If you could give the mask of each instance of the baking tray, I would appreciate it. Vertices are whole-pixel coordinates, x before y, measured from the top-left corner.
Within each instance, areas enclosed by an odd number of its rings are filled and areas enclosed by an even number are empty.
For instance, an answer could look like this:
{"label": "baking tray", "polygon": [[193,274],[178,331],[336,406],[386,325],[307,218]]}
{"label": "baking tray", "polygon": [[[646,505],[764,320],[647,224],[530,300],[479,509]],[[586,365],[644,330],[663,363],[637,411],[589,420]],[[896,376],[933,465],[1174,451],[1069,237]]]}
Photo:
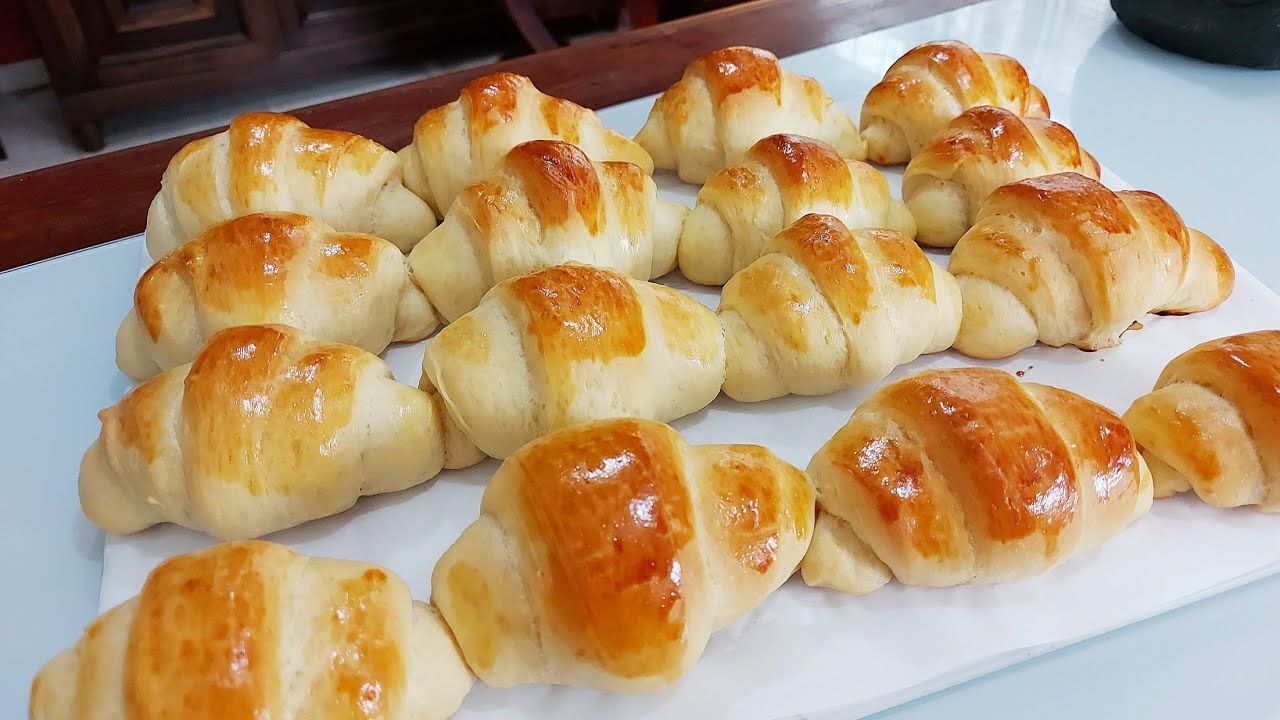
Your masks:
{"label": "baking tray", "polygon": [[[867,714],[1201,599],[1280,571],[1280,537],[1274,519],[1246,509],[1216,510],[1186,496],[1156,502],[1152,511],[1116,538],[1039,578],[1010,584],[942,589],[906,587],[896,583],[863,598],[807,587],[796,576],[753,611],[712,637],[703,657],[681,681],[665,691],[631,696],[549,686],[496,689],[477,683],[457,718],[674,718],[703,717],[776,718],[827,710],[843,718]],[[1065,387],[1122,413],[1134,398],[1148,390],[1169,359],[1200,341],[1235,333],[1272,327],[1280,316],[1280,298],[1240,267],[1232,298],[1214,311],[1183,317],[1144,317],[1119,347],[1097,352],[1036,347],[1003,361],[982,363],[948,350],[901,367],[880,384],[821,397],[791,397],[745,405],[721,396],[709,408],[672,423],[691,443],[758,442],[801,468],[876,387],[926,368],[984,365],[1022,373],[1024,380]],[[430,572],[437,558],[477,514],[482,487],[498,465],[492,460],[462,471],[445,471],[438,478],[404,492],[362,499],[353,510],[269,536],[305,553],[379,563],[402,575],[417,598],[428,599]],[[149,570],[166,557],[207,546],[213,541],[198,533],[166,524],[126,538],[107,536],[100,607],[107,609],[137,592]],[[394,346],[383,355],[400,381],[416,385],[425,342]],[[605,124],[632,133],[642,124],[651,98],[600,111]],[[660,171],[657,176],[661,194],[691,206],[697,190]],[[673,274],[660,280],[715,308],[719,289],[698,287]],[[856,117],[867,87],[848,89],[837,102]],[[1103,181],[1115,190],[1130,187],[1104,167]],[[885,171],[896,191],[901,187],[901,170]],[[946,266],[946,252],[928,251],[936,263]]]}

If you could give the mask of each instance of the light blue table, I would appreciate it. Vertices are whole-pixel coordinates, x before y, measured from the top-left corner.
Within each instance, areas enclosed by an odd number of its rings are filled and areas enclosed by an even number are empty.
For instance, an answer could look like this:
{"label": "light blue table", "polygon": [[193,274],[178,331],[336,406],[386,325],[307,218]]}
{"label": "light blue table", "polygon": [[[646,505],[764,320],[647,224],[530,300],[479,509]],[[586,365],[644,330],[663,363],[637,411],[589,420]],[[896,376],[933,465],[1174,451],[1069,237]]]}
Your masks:
{"label": "light blue table", "polygon": [[[847,99],[907,48],[923,40],[951,37],[1020,58],[1049,97],[1055,117],[1066,118],[1089,149],[1129,183],[1161,192],[1193,224],[1220,240],[1232,255],[1271,287],[1280,289],[1275,218],[1280,195],[1274,169],[1280,166],[1280,74],[1213,66],[1159,51],[1128,34],[1115,21],[1104,1],[998,0],[799,55],[787,61],[792,69],[821,75],[834,96]],[[6,495],[0,506],[0,535],[5,545],[0,573],[9,586],[0,613],[0,718],[24,717],[29,680],[42,662],[75,640],[97,608],[102,537],[79,513],[75,483],[80,455],[99,431],[95,411],[114,402],[128,386],[113,364],[114,332],[129,303],[142,249],[134,238],[0,275],[0,374],[5,386],[0,411],[0,478]],[[933,718],[1280,718],[1277,651],[1280,646],[1280,577],[1271,578],[877,715],[878,720]]]}

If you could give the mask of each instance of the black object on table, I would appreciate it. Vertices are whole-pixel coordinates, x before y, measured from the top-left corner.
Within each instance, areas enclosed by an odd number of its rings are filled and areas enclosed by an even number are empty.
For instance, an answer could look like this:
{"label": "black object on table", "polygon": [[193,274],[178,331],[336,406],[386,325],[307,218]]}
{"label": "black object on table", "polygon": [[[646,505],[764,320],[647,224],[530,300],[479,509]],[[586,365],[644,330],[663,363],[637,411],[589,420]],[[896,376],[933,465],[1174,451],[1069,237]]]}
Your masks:
{"label": "black object on table", "polygon": [[1267,69],[1280,69],[1280,0],[1111,0],[1112,7],[1120,21],[1135,34],[1156,45],[1171,51],[1211,62]]}

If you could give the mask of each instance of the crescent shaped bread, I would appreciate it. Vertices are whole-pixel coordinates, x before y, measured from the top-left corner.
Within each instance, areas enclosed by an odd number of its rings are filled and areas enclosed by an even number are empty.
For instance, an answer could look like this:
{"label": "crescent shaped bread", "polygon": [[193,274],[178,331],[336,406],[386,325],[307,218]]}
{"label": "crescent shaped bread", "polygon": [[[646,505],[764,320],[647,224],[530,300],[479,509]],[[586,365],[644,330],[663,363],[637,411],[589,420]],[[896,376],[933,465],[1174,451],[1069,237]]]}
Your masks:
{"label": "crescent shaped bread", "polygon": [[1017,382],[1011,375],[991,368],[924,371],[885,386],[860,405],[850,420],[814,457],[808,470],[818,486],[818,517],[814,540],[801,568],[805,582],[856,594],[873,591],[894,577],[908,585],[939,586],[1008,581],[1035,576],[1109,539],[1148,511],[1152,501],[1152,479],[1129,431],[1114,413],[1078,395],[1046,385]]}
{"label": "crescent shaped bread", "polygon": [[409,256],[414,277],[438,312],[450,322],[477,306],[486,291],[503,280],[570,261],[610,268],[642,280],[660,277],[675,268],[677,235],[687,209],[677,203],[658,198],[654,180],[634,164],[618,162],[593,163],[580,149],[565,142],[538,140],[517,145],[485,179],[464,189],[441,223]]}
{"label": "crescent shaped bread", "polygon": [[43,666],[31,685],[30,720],[150,720],[169,717],[185,720],[328,720],[364,718],[391,720],[442,720],[455,712],[474,682],[445,626],[433,607],[413,600],[404,582],[384,568],[352,561],[306,557],[278,544],[254,541],[225,544],[168,559],[151,572],[139,595],[96,618],[76,644]]}
{"label": "crescent shaped bread", "polygon": [[850,230],[836,218],[825,215],[806,215],[769,241],[762,257],[736,274],[724,287],[718,312],[725,329],[727,365],[724,393],[738,401],[758,401],[789,394],[821,395],[878,381],[897,367],[925,353],[938,352],[951,346],[961,321],[960,289],[952,276],[934,264],[912,240],[890,229]]}
{"label": "crescent shaped bread", "polygon": [[487,684],[500,688],[526,683],[552,683],[620,692],[643,692],[675,683],[701,655],[711,633],[758,605],[791,575],[810,541],[815,494],[807,476],[761,447],[749,445],[689,445],[670,427],[650,420],[613,419],[561,429],[526,445],[506,460],[485,489],[479,517],[444,554],[432,573],[432,597],[453,632],[471,669]]}
{"label": "crescent shaped bread", "polygon": [[478,307],[447,327],[429,343],[423,361],[422,388],[439,395],[453,423],[486,454],[504,458],[525,443],[558,428],[606,417],[639,417],[668,421],[699,411],[717,397],[725,377],[725,343],[715,314],[696,300],[676,290],[630,278],[608,269],[569,263],[504,281],[487,294]]}
{"label": "crescent shaped bread", "polygon": [[371,140],[352,133],[312,128],[288,114],[257,112],[237,116],[223,132],[188,143],[169,162],[147,216],[146,244],[151,257],[158,259],[217,223],[249,213],[268,211],[295,212],[315,217],[340,231],[368,233],[387,239],[406,253],[436,225],[432,210],[405,186],[401,164],[394,153]]}
{"label": "crescent shaped bread", "polygon": [[722,286],[733,274],[759,258],[768,239],[806,214],[818,213],[836,216],[850,229],[874,227],[889,228],[914,238],[915,223],[904,205],[892,196],[888,181],[881,172],[868,164],[844,158],[832,147],[820,141],[795,135],[779,134],[763,138],[752,146],[740,163],[713,174],[697,195],[697,202],[683,224],[678,251],[678,263],[683,276],[697,283]]}
{"label": "crescent shaped bread", "polygon": [[216,333],[191,364],[168,370],[136,387],[117,404],[98,413],[103,430],[82,459],[79,482],[81,506],[90,520],[111,533],[133,533],[161,522],[171,522],[224,539],[253,538],[346,510],[361,496],[402,490],[430,479],[444,467],[464,467],[481,459],[477,450],[448,429],[443,410],[427,393],[395,382],[388,366],[378,357],[353,346],[322,342],[282,324],[236,327]]}
{"label": "crescent shaped bread", "polygon": [[336,232],[322,221],[291,213],[255,213],[217,224],[156,262],[138,281],[134,294],[134,306],[122,323],[116,338],[117,366],[138,381],[190,361],[213,333],[235,326],[278,323],[293,326],[324,340],[357,346],[378,354],[392,342],[421,340],[438,326],[438,319],[421,290],[411,281],[408,261],[394,244],[371,235]]}
{"label": "crescent shaped bread", "polygon": [[925,246],[952,247],[971,225],[982,202],[1001,185],[1029,178],[1063,172],[1075,172],[1097,180],[1101,170],[1095,159],[1081,148],[1075,136],[1066,127],[1045,119],[1020,117],[1002,108],[978,107],[967,110],[950,123],[908,164],[903,177],[903,200],[918,225],[916,239]]}
{"label": "crescent shaped bread", "polygon": [[695,59],[685,70],[682,78],[660,96],[635,140],[651,154],[657,168],[675,169],[683,181],[702,185],[718,170],[739,163],[748,149],[762,138],[783,132],[810,137],[830,144],[844,157],[863,160],[867,152],[854,121],[837,107],[824,88],[814,79],[783,69],[773,54],[757,48],[735,46],[713,51]]}
{"label": "crescent shaped bread", "polygon": [[1264,513],[1280,514],[1280,330],[1264,330],[1216,339],[1197,345],[1172,360],[1164,369],[1151,392],[1137,399],[1124,417],[1151,469],[1157,498],[1193,490],[1202,501],[1219,508],[1250,506]]}
{"label": "crescent shaped bread", "polygon": [[965,309],[955,348],[977,358],[1002,358],[1040,342],[1056,347],[1071,344],[1089,351],[1116,345],[1126,330],[1145,313],[1185,314],[1214,308],[1228,297],[1234,285],[1234,267],[1222,248],[1205,234],[1187,227],[1175,210],[1159,197],[1146,191],[1113,192],[1097,181],[1071,172],[1009,183],[995,191],[979,209],[973,227],[962,237],[951,254],[949,268],[960,284]]}
{"label": "crescent shaped bread", "polygon": [[953,119],[969,108],[987,106],[1002,108],[1022,117],[1049,118],[1049,106],[1042,91],[1031,83],[1023,66],[1010,56],[980,52],[959,41],[934,41],[922,44],[908,51],[890,67],[881,81],[870,90],[862,106],[861,127],[870,161],[880,164],[905,163],[918,153]]}
{"label": "crescent shaped bread", "polygon": [[572,102],[540,92],[529,78],[504,71],[478,77],[463,88],[457,100],[424,113],[415,124],[412,143],[400,151],[408,187],[429,203],[439,217],[445,214],[463,188],[484,178],[515,146],[530,140],[559,140],[575,145],[595,162],[618,161],[636,164],[646,175],[653,172],[653,163],[647,151],[628,138],[604,127],[596,113]]}

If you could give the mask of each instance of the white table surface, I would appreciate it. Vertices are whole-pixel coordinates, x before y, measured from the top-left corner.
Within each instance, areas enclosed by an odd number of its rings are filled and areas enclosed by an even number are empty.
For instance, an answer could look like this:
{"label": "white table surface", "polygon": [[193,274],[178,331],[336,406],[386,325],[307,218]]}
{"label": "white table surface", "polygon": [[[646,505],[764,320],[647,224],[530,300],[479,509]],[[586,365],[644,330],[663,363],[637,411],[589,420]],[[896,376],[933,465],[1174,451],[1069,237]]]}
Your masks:
{"label": "white table surface", "polygon": [[[853,102],[901,52],[924,40],[955,37],[978,48],[1018,56],[1047,95],[1055,117],[1068,121],[1087,148],[1127,182],[1162,194],[1194,225],[1218,239],[1236,259],[1274,289],[1280,290],[1279,233],[1272,222],[1280,194],[1273,170],[1280,165],[1280,74],[1204,64],[1151,47],[1119,27],[1104,0],[996,0],[788,58],[790,68],[821,77],[834,97]],[[142,247],[136,238],[0,274],[0,479],[5,494],[0,506],[0,574],[10,587],[0,601],[0,718],[24,717],[29,680],[41,663],[75,640],[97,607],[103,536],[80,515],[75,482],[80,456],[99,431],[95,411],[113,403],[130,385],[114,366],[114,333],[130,302]],[[875,716],[879,720],[938,718],[1280,718],[1276,648],[1280,648],[1280,581],[1277,576],[1010,668]],[[649,101],[636,101],[604,114],[607,123],[631,132]]]}

